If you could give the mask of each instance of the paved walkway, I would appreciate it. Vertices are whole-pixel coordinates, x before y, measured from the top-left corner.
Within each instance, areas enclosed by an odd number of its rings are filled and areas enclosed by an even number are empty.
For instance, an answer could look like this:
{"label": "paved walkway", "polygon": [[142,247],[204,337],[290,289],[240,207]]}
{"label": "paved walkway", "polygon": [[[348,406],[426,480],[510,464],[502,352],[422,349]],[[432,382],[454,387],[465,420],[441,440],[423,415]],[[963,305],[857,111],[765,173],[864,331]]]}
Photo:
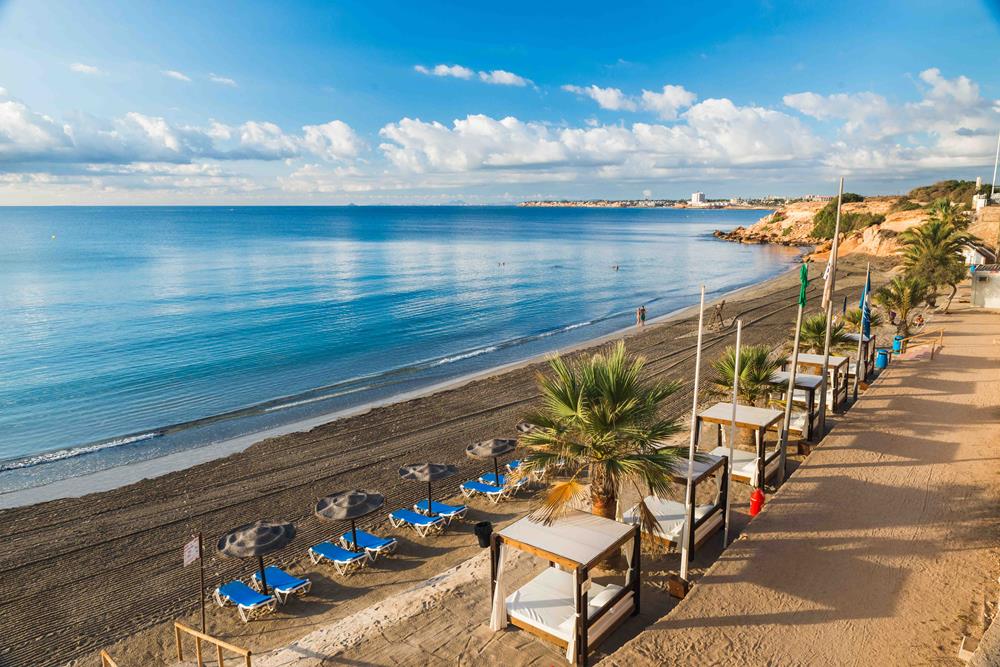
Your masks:
{"label": "paved walkway", "polygon": [[768,504],[766,509],[675,609],[600,664],[623,667],[668,664],[778,665],[922,664],[958,664],[957,649],[962,633],[981,634],[984,616],[996,606],[1000,556],[1000,314],[963,310],[928,323],[928,328],[946,327],[945,348],[934,360],[913,360],[893,364]]}

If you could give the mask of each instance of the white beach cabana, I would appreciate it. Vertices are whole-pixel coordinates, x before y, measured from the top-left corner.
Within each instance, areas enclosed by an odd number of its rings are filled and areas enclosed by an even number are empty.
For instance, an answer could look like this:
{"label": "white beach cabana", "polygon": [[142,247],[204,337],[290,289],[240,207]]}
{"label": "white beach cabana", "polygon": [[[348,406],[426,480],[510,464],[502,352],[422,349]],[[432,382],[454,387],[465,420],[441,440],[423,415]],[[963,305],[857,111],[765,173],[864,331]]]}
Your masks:
{"label": "white beach cabana", "polygon": [[[858,342],[861,341],[861,382],[869,382],[874,371],[874,365],[876,353],[876,341],[874,336],[864,336],[863,338],[861,333],[845,333],[844,336],[851,341],[856,350]],[[848,372],[849,382],[854,378],[857,372],[858,364],[858,360],[852,357],[848,367]],[[858,353],[855,351],[855,357]]]}
{"label": "white beach cabana", "polygon": [[[816,375],[796,373],[793,395],[793,410],[789,431],[799,435],[808,441],[812,441],[819,424],[819,403],[817,399],[817,394],[825,389],[825,381],[822,376]],[[772,395],[778,394],[783,399],[787,390],[789,378],[789,371],[777,371],[771,375],[769,383],[773,388]],[[805,411],[794,412],[795,405],[805,408]]]}
{"label": "white beach cabana", "polygon": [[[503,630],[509,623],[567,649],[566,658],[572,664],[586,666],[589,654],[629,616],[639,613],[640,575],[640,532],[637,527],[576,510],[571,511],[548,525],[525,516],[493,535],[491,541],[491,588],[492,610],[490,626],[493,631]],[[523,551],[547,561],[549,566],[527,583],[509,594],[504,562],[510,550]],[[590,580],[590,569],[619,550],[623,550],[629,564],[624,585],[600,585]]]}
{"label": "white beach cabana", "polygon": [[[827,389],[828,404],[831,410],[836,411],[840,409],[845,405],[848,394],[848,366],[850,358],[842,356],[830,355],[828,365],[829,381],[830,385]],[[821,375],[824,357],[820,354],[814,354],[800,353],[798,357],[798,368]],[[788,361],[783,370],[788,370]]]}
{"label": "white beach cabana", "polygon": [[[647,538],[658,540],[669,549],[679,549],[684,536],[685,521],[690,521],[695,529],[688,535],[690,552],[694,551],[724,525],[728,490],[726,457],[704,454],[693,465],[694,471],[692,480],[693,494],[696,499],[699,484],[715,479],[715,494],[712,502],[699,505],[693,504],[686,512],[685,503],[652,495],[646,496],[643,500],[656,518],[660,528],[660,533],[646,533]],[[677,463],[672,470],[672,477],[675,482],[686,484],[688,461]],[[640,520],[638,505],[626,510],[622,518],[626,523],[638,525]]]}
{"label": "white beach cabana", "polygon": [[[755,453],[737,449],[733,450],[732,479],[762,488],[766,479],[770,478],[777,471],[780,464],[780,439],[772,451],[765,451],[765,433],[779,424],[783,418],[783,413],[778,410],[741,405],[736,405],[736,428],[744,430],[750,430],[754,433]],[[696,448],[701,436],[702,427],[707,424],[718,425],[717,447],[709,453],[714,456],[729,456],[729,448],[722,445],[722,429],[731,425],[733,421],[733,403],[718,403],[698,414],[694,426],[696,441]]]}

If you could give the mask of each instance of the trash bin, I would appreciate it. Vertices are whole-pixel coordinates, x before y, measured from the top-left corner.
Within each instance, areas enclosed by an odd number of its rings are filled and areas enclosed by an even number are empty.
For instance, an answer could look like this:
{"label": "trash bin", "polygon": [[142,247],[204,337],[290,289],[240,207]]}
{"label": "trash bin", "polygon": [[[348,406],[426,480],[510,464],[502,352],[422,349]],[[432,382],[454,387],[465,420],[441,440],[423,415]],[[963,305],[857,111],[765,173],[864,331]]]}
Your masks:
{"label": "trash bin", "polygon": [[475,524],[474,528],[474,532],[477,538],[480,547],[485,548],[490,546],[490,540],[492,533],[492,523],[488,521],[482,521]]}
{"label": "trash bin", "polygon": [[903,351],[905,345],[904,341],[904,337],[900,335],[894,336],[892,350],[895,353],[899,353]]}
{"label": "trash bin", "polygon": [[878,348],[875,363],[875,369],[880,370],[887,368],[890,357],[889,350],[884,348]]}

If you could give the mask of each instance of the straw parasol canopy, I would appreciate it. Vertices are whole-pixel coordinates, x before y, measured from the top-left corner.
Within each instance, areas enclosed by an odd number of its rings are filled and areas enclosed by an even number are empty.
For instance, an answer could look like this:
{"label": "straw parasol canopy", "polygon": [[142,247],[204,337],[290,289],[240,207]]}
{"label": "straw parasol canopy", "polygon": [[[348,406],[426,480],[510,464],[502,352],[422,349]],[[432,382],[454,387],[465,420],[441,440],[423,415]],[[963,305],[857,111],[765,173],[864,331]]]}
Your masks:
{"label": "straw parasol canopy", "polygon": [[517,446],[517,441],[513,439],[501,439],[496,438],[470,445],[465,449],[466,453],[470,458],[483,459],[487,459],[492,458],[494,462],[494,468],[495,474],[494,481],[499,487],[500,481],[498,461],[498,457],[512,452]]}
{"label": "straw parasol canopy", "polygon": [[263,556],[280,550],[289,544],[296,534],[295,526],[291,523],[285,523],[262,520],[235,528],[221,537],[216,545],[221,556],[235,558],[258,558],[263,593],[268,594],[263,562]]}
{"label": "straw parasol canopy", "polygon": [[354,489],[356,490],[341,491],[322,498],[317,502],[314,512],[317,517],[323,520],[331,521],[350,520],[354,549],[357,550],[356,520],[377,510],[384,505],[385,499],[383,495],[374,491]]}
{"label": "straw parasol canopy", "polygon": [[457,467],[449,464],[431,463],[407,464],[399,468],[399,475],[402,479],[415,481],[426,482],[428,486],[428,515],[434,516],[432,500],[432,483],[453,475],[457,472]]}

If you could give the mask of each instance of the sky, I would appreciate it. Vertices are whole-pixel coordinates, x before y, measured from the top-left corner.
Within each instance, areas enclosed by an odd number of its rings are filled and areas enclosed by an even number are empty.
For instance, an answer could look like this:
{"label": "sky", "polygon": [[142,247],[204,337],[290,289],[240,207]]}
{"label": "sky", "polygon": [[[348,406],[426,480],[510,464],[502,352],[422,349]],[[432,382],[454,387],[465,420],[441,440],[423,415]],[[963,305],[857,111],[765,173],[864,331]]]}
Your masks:
{"label": "sky", "polygon": [[985,2],[717,2],[711,3],[639,2],[319,2],[0,2],[0,204],[502,204],[541,198],[686,198],[697,189],[711,197],[830,194],[844,175],[848,190],[866,194],[893,193],[945,178],[991,178],[1000,121],[1000,0]]}

